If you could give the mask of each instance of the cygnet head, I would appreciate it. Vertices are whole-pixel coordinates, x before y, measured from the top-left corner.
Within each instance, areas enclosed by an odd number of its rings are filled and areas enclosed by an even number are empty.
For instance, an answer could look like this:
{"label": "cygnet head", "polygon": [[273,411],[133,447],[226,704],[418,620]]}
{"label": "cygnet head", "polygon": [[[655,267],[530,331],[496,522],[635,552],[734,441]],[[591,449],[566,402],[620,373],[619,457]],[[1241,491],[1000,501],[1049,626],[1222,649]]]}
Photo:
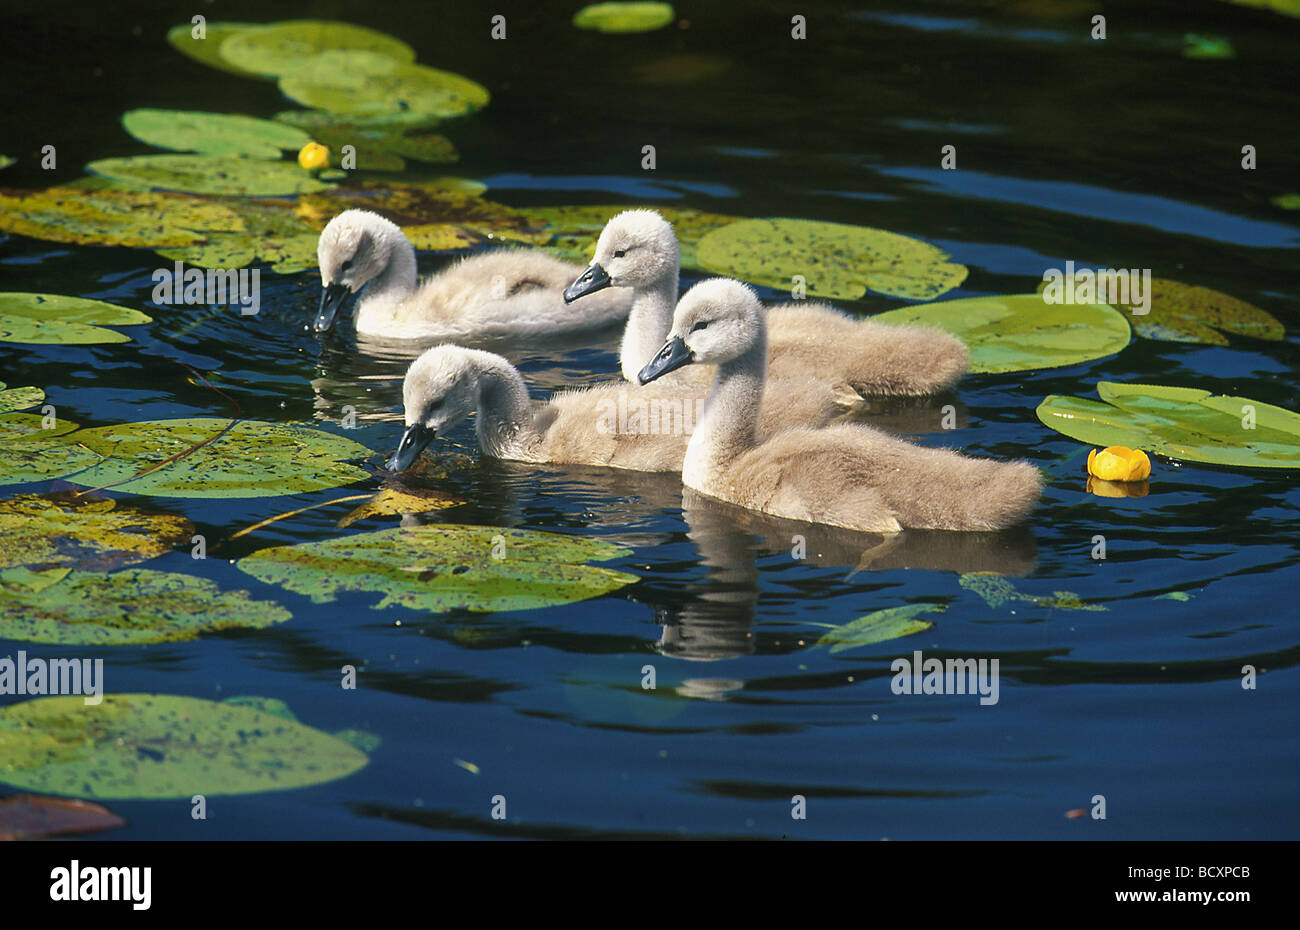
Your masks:
{"label": "cygnet head", "polygon": [[668,275],[675,285],[679,261],[678,243],[671,226],[657,211],[641,209],[622,212],[608,222],[598,239],[592,264],[563,292],[566,303],[607,287],[649,287]]}
{"label": "cygnet head", "polygon": [[427,350],[408,368],[403,385],[406,428],[397,450],[387,463],[385,468],[394,472],[404,471],[411,466],[440,430],[445,432],[470,416],[476,410],[480,352],[453,345],[442,345]]}
{"label": "cygnet head", "polygon": [[317,250],[319,267],[324,291],[315,324],[317,333],[331,330],[337,311],[346,298],[356,293],[389,266],[395,244],[405,238],[397,225],[373,212],[350,208],[334,217],[321,233]]}
{"label": "cygnet head", "polygon": [[638,375],[640,383],[645,384],[690,363],[724,364],[745,355],[766,339],[764,309],[754,290],[746,284],[730,279],[716,278],[697,283],[682,297],[675,310],[672,327],[665,345]]}

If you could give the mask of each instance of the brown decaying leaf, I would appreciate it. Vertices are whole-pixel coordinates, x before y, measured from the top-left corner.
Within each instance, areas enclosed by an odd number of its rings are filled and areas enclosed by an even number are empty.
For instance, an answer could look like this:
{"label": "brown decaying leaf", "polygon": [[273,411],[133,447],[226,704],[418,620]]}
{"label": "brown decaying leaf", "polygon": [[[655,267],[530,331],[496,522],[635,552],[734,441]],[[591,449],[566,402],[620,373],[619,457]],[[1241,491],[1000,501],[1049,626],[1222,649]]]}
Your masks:
{"label": "brown decaying leaf", "polygon": [[10,841],[38,839],[67,834],[80,834],[115,829],[127,825],[125,820],[103,806],[82,800],[26,794],[0,799],[0,841]]}

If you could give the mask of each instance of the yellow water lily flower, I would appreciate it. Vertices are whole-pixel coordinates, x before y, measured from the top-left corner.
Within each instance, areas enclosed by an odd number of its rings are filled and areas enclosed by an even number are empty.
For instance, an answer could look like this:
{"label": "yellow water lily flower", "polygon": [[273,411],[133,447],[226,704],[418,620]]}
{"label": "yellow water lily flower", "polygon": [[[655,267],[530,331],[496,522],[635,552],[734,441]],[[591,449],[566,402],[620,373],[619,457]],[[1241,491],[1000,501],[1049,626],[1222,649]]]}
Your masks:
{"label": "yellow water lily flower", "polygon": [[310,142],[299,151],[298,162],[302,168],[309,171],[327,167],[329,163],[329,149],[325,146],[315,142]]}
{"label": "yellow water lily flower", "polygon": [[1087,462],[1087,472],[1097,478],[1109,481],[1131,482],[1145,480],[1151,473],[1150,459],[1143,451],[1121,446],[1105,447],[1100,453],[1095,449],[1090,451]]}

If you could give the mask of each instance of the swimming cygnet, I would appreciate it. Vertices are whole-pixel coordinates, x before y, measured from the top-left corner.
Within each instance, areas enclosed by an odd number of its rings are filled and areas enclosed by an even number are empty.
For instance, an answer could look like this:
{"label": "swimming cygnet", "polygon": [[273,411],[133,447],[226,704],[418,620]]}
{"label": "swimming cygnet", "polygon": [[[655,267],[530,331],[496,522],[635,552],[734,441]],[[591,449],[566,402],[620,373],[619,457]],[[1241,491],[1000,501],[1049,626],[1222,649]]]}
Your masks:
{"label": "swimming cygnet", "polygon": [[[582,389],[561,392],[534,409],[521,373],[499,354],[452,345],[439,345],[424,352],[407,370],[403,386],[406,428],[398,448],[385,467],[394,472],[408,469],[434,437],[477,412],[476,432],[480,448],[487,456],[536,463],[598,465],[642,471],[681,471],[688,441],[704,405],[701,397],[665,386],[642,387],[622,382],[607,382]],[[841,411],[827,386],[804,379],[772,382],[760,406],[757,394],[754,399],[756,425],[763,436],[806,423],[825,423]]]}
{"label": "swimming cygnet", "polygon": [[563,288],[582,269],[536,250],[508,249],[469,256],[419,284],[415,250],[397,225],[373,212],[351,208],[334,217],[320,234],[318,260],[324,291],[315,323],[316,332],[330,331],[339,308],[349,296],[362,292],[354,314],[358,334],[385,339],[428,341],[477,337],[548,336],[615,325],[628,315],[632,299],[631,291],[613,290],[584,312],[576,315],[562,301]]}
{"label": "swimming cygnet", "polygon": [[903,529],[988,530],[1004,528],[1026,517],[1039,498],[1041,474],[1030,464],[971,458],[949,450],[921,447],[856,424],[786,430],[764,441],[756,435],[757,405],[767,370],[766,314],[755,292],[745,284],[727,279],[710,279],[691,288],[677,306],[667,342],[638,375],[643,384],[690,363],[718,365],[712,393],[688,446],[683,469],[683,484],[710,496],[782,518],[889,534]]}
{"label": "swimming cygnet", "polygon": [[[881,395],[919,396],[936,393],[954,384],[968,367],[968,350],[959,339],[935,327],[895,326],[853,318],[824,303],[802,300],[772,307],[768,312],[769,370],[773,377],[806,376],[828,381],[837,392],[864,396]],[[665,341],[678,298],[679,248],[671,225],[653,210],[630,210],[611,218],[598,239],[593,261],[564,292],[565,301],[573,302],[609,288],[634,288],[635,296],[621,346],[620,359],[623,376],[631,381]]]}

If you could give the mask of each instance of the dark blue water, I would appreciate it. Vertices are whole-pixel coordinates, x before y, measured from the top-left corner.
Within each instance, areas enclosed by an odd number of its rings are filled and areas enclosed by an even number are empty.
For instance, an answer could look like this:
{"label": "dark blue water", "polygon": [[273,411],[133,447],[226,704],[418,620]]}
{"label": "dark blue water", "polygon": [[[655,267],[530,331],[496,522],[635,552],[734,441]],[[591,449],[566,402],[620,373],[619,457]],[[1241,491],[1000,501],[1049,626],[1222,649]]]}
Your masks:
{"label": "dark blue water", "polygon": [[[187,801],[112,802],[131,825],[109,836],[129,838],[364,838],[716,836],[851,838],[1295,838],[1300,663],[1300,497],[1295,472],[1215,468],[1156,459],[1148,497],[1109,500],[1084,493],[1084,447],[1039,425],[1032,411],[1047,393],[1092,396],[1098,379],[1197,386],[1300,410],[1296,383],[1300,225],[1268,200],[1300,186],[1293,108],[1300,20],[1212,1],[1106,4],[1109,38],[1088,38],[1092,5],[958,2],[803,5],[810,39],[790,41],[788,11],[767,4],[677,4],[689,26],[615,42],[570,29],[568,6],[509,9],[510,39],[488,41],[487,13],[471,4],[322,3],[314,14],[381,28],[413,45],[420,61],[472,76],[494,93],[483,113],[443,128],[463,154],[451,172],[487,181],[490,197],[512,205],[629,202],[876,225],[934,241],[972,270],[956,297],[1032,291],[1044,269],[1072,261],[1133,268],[1221,290],[1264,307],[1287,325],[1287,340],[1213,347],[1136,340],[1119,355],[1067,369],[966,377],[952,396],[891,412],[880,421],[931,444],[1036,463],[1049,481],[1029,525],[1000,535],[908,534],[898,545],[772,521],[683,496],[677,478],[479,461],[468,424],[433,450],[447,474],[427,483],[468,503],[425,519],[549,530],[621,541],[635,552],[612,566],[640,576],[638,584],[594,601],[527,612],[432,615],[372,607],[367,595],[323,606],[241,574],[228,561],[269,545],[329,538],[352,503],[319,508],[230,542],[231,533],[277,513],[378,487],[378,480],[312,495],[224,502],[137,498],[141,505],[187,514],[212,542],[204,563],[181,551],[147,563],[282,602],[295,617],[276,629],[110,651],[105,660],[109,691],[282,698],[312,727],[367,729],[383,738],[368,767],[342,781],[290,792],[210,799],[208,821],[192,822]],[[151,251],[68,246],[12,237],[0,241],[2,287],[103,298],[156,315],[128,344],[88,347],[0,346],[0,381],[43,386],[62,415],[85,425],[230,412],[184,365],[204,371],[253,418],[332,421],[351,402],[376,465],[399,439],[401,355],[360,353],[349,331],[324,339],[305,331],[320,290],[315,275],[263,276],[262,314],[150,307]],[[116,128],[121,110],[146,105],[270,114],[286,107],[274,86],[218,74],[175,54],[161,37],[180,15],[167,4],[137,3],[115,12],[16,11],[1,41],[11,93],[4,150],[22,156],[57,141],[59,170],[42,173],[29,156],[0,176],[5,186],[33,188],[80,176],[88,159],[146,151]],[[890,661],[912,654],[1000,659],[1000,700],[892,694]],[[616,332],[582,346],[510,350],[538,395],[616,373]],[[827,626],[913,602],[946,605],[924,633],[836,654],[811,647]],[[1101,611],[984,600],[958,583],[961,572],[1003,570],[1027,596],[1069,591]],[[1185,31],[1230,36],[1238,58],[1203,62],[1179,57]],[[313,14],[261,2],[214,6],[210,18],[257,22]],[[844,308],[867,314],[901,302],[872,295]],[[939,405],[957,405],[962,428],[938,431]],[[1107,819],[1065,818],[1104,795]],[[939,146],[956,144],[960,171],[939,171]],[[658,171],[639,170],[641,145],[657,145]],[[1257,146],[1259,169],[1240,170],[1241,145]],[[359,668],[358,690],[339,688],[341,666]],[[807,821],[791,820],[791,796],[808,798]],[[809,560],[791,558],[794,533],[806,534]],[[506,796],[508,819],[490,818],[492,796]],[[1242,689],[1242,666],[1259,669],[1258,688]],[[1092,559],[1093,536],[1107,537],[1107,559]],[[642,690],[643,666],[655,666],[657,689]],[[422,255],[425,273],[451,257]],[[52,658],[82,651],[40,646]]]}

